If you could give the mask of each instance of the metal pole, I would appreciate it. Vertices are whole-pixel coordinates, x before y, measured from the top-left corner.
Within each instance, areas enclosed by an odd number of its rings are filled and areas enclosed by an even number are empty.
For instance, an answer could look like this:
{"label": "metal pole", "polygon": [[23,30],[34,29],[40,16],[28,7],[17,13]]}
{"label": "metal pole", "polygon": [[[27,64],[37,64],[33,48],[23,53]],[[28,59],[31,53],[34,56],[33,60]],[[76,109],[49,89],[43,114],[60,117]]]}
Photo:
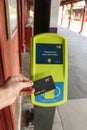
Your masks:
{"label": "metal pole", "polygon": [[[35,8],[34,13],[34,35],[41,33],[49,32],[50,15],[50,12],[51,0],[35,0],[35,4],[34,2],[35,7],[33,8]],[[34,130],[52,130],[53,120],[54,119],[55,107],[49,108],[35,106],[34,109],[35,107],[34,112]]]}

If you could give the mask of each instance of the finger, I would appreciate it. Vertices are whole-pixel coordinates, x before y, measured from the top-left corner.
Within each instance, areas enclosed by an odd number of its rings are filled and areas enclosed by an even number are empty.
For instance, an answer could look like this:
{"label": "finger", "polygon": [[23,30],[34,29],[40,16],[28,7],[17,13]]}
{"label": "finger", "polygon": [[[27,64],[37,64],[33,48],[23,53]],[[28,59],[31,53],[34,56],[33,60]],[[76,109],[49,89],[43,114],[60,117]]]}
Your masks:
{"label": "finger", "polygon": [[33,89],[24,90],[20,91],[20,95],[29,95],[34,94],[35,90],[36,89],[31,88]]}
{"label": "finger", "polygon": [[34,91],[35,93],[35,89],[31,87],[23,89],[20,91]]}
{"label": "finger", "polygon": [[28,82],[20,82],[20,84],[19,91],[23,89],[26,89],[24,90],[32,88],[33,84],[32,80],[30,83],[30,81]]}
{"label": "finger", "polygon": [[28,86],[32,86],[33,84],[33,82],[31,80],[20,74],[17,76],[12,77],[16,80],[15,81],[21,82],[25,82],[26,83],[27,82],[32,84]]}
{"label": "finger", "polygon": [[30,80],[21,74],[20,74],[16,76],[14,76],[14,79],[17,81],[22,81],[23,82],[28,81]]}
{"label": "finger", "polygon": [[29,81],[31,80],[21,74],[17,74],[19,75],[15,75],[8,77],[7,82],[8,80],[15,81],[19,81],[26,82],[24,81]]}
{"label": "finger", "polygon": [[19,74],[19,79],[23,81],[30,81],[30,79],[29,79],[23,75],[21,74]]}

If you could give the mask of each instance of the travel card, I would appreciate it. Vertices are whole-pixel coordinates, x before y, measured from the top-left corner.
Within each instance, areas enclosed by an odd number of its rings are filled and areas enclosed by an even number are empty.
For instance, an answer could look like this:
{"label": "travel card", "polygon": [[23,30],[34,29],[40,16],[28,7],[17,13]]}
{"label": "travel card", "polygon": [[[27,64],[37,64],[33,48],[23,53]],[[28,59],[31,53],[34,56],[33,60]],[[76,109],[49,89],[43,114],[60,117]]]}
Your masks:
{"label": "travel card", "polygon": [[33,89],[34,87],[35,90],[35,94],[34,92],[35,96],[46,92],[47,92],[56,88],[55,85],[55,84],[51,75],[46,77],[45,77],[41,79],[34,81]]}

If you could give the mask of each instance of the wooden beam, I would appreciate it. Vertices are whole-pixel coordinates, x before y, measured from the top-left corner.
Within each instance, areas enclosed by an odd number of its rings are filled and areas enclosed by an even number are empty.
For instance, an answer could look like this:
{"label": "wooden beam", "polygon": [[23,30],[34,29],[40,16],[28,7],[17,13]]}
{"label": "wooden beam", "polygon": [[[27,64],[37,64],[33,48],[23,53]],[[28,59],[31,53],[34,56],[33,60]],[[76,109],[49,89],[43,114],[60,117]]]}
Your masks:
{"label": "wooden beam", "polygon": [[82,17],[82,21],[81,28],[79,33],[81,33],[83,31],[84,23],[85,14],[86,10],[86,6],[85,6],[82,14],[83,16]]}
{"label": "wooden beam", "polygon": [[61,5],[66,5],[71,3],[75,3],[83,0],[62,0],[60,4]]}
{"label": "wooden beam", "polygon": [[61,26],[63,22],[63,18],[64,10],[64,5],[62,6],[62,10],[61,21]]}
{"label": "wooden beam", "polygon": [[87,7],[87,0],[85,0],[86,5]]}
{"label": "wooden beam", "polygon": [[70,13],[68,25],[68,29],[70,26],[72,13],[73,3],[71,3]]}

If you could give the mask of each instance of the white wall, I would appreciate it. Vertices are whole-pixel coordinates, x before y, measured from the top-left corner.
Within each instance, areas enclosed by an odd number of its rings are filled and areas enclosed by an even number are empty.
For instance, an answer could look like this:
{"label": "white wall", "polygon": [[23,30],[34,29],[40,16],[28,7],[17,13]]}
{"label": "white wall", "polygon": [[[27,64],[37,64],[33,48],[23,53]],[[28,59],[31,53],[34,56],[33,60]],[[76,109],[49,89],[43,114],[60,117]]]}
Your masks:
{"label": "white wall", "polygon": [[51,0],[51,8],[50,21],[50,27],[57,27],[58,25],[58,14],[60,2],[60,0]]}

